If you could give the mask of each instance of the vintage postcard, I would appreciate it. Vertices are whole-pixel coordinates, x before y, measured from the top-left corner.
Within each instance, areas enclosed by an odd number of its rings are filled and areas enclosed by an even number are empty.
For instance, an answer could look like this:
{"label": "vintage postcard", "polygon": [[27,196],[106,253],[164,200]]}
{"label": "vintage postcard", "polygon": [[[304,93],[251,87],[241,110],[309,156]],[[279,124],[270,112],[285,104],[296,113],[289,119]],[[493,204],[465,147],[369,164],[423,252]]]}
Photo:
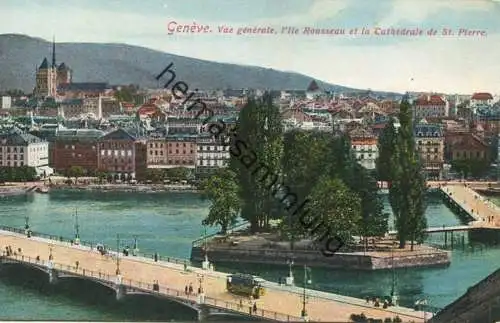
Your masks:
{"label": "vintage postcard", "polygon": [[445,322],[493,323],[500,320],[500,0],[485,0],[109,0],[39,1],[0,0],[0,321],[137,321],[194,322],[217,321],[301,322]]}

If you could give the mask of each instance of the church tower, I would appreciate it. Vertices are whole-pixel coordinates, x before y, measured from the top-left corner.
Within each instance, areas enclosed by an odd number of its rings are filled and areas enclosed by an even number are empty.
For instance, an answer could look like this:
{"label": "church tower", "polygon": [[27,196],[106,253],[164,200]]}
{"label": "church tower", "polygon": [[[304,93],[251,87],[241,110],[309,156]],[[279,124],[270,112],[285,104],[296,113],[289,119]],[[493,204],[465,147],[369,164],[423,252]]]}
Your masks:
{"label": "church tower", "polygon": [[41,97],[56,97],[57,81],[57,72],[55,50],[55,40],[53,40],[52,49],[52,61],[51,65],[45,57],[36,72],[36,83],[34,92],[36,96]]}

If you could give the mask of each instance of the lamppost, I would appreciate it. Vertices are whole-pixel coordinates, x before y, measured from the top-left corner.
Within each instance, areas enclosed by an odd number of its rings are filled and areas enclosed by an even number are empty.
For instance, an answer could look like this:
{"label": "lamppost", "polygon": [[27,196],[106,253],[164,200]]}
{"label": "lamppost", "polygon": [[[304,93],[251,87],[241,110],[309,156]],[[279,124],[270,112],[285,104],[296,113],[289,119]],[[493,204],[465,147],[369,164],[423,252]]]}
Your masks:
{"label": "lamppost", "polygon": [[290,259],[286,261],[289,266],[289,273],[287,278],[286,276],[286,279],[285,284],[289,286],[295,285],[294,284],[294,279],[293,274],[292,267],[294,263],[293,258]]}
{"label": "lamppost", "polygon": [[202,263],[202,269],[207,270],[210,268],[210,264],[208,259],[208,255],[207,238],[207,225],[204,221],[203,223],[204,229],[204,246],[203,251],[204,249],[204,259]]}
{"label": "lamppost", "polygon": [[120,275],[120,270],[119,265],[120,267],[119,258],[120,250],[119,252],[120,241],[119,234],[117,234],[117,241],[116,258],[116,275]]}
{"label": "lamppost", "polygon": [[74,243],[75,245],[79,245],[80,241],[79,231],[78,214],[77,209],[75,209],[75,238]]}
{"label": "lamppost", "polygon": [[29,218],[27,215],[25,218],[25,234],[28,235],[30,227],[29,224]]}
{"label": "lamppost", "polygon": [[308,279],[307,274],[308,270],[310,270],[305,264],[304,266],[304,282],[303,286],[302,305],[303,305],[302,309],[301,314],[302,319],[307,322],[308,321],[308,317],[306,309],[306,284],[311,284],[311,279]]}
{"label": "lamppost", "polygon": [[396,288],[396,277],[395,273],[394,256],[394,248],[396,243],[397,245],[397,241],[394,241],[392,245],[391,252],[391,259],[392,279],[391,296],[391,300],[394,306],[397,306],[398,298]]}
{"label": "lamppost", "polygon": [[52,261],[53,259],[53,255],[52,253],[54,244],[53,246],[53,244],[49,244],[49,261]]}
{"label": "lamppost", "polygon": [[134,245],[133,249],[132,253],[133,251],[133,256],[137,256],[137,255],[139,251],[138,244],[137,235],[134,235]]}

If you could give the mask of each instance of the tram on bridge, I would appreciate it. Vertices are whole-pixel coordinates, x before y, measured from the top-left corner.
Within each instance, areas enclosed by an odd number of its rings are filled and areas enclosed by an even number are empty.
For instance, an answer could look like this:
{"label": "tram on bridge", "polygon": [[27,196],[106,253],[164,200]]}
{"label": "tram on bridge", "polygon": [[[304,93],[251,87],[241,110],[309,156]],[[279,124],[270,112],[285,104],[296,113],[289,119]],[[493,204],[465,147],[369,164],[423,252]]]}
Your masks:
{"label": "tram on bridge", "polygon": [[242,295],[247,296],[251,296],[255,299],[259,298],[265,294],[265,290],[262,286],[260,282],[252,275],[240,274],[234,274],[227,277],[226,287],[228,291],[234,294]]}

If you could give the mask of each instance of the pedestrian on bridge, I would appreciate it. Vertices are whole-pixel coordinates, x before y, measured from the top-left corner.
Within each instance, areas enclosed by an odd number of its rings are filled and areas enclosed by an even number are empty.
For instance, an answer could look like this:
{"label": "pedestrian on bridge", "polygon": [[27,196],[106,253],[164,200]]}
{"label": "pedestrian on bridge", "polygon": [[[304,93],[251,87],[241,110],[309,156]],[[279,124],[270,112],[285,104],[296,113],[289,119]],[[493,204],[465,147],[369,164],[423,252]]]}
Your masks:
{"label": "pedestrian on bridge", "polygon": [[253,312],[256,313],[257,311],[257,307],[256,302],[254,302],[253,307]]}

